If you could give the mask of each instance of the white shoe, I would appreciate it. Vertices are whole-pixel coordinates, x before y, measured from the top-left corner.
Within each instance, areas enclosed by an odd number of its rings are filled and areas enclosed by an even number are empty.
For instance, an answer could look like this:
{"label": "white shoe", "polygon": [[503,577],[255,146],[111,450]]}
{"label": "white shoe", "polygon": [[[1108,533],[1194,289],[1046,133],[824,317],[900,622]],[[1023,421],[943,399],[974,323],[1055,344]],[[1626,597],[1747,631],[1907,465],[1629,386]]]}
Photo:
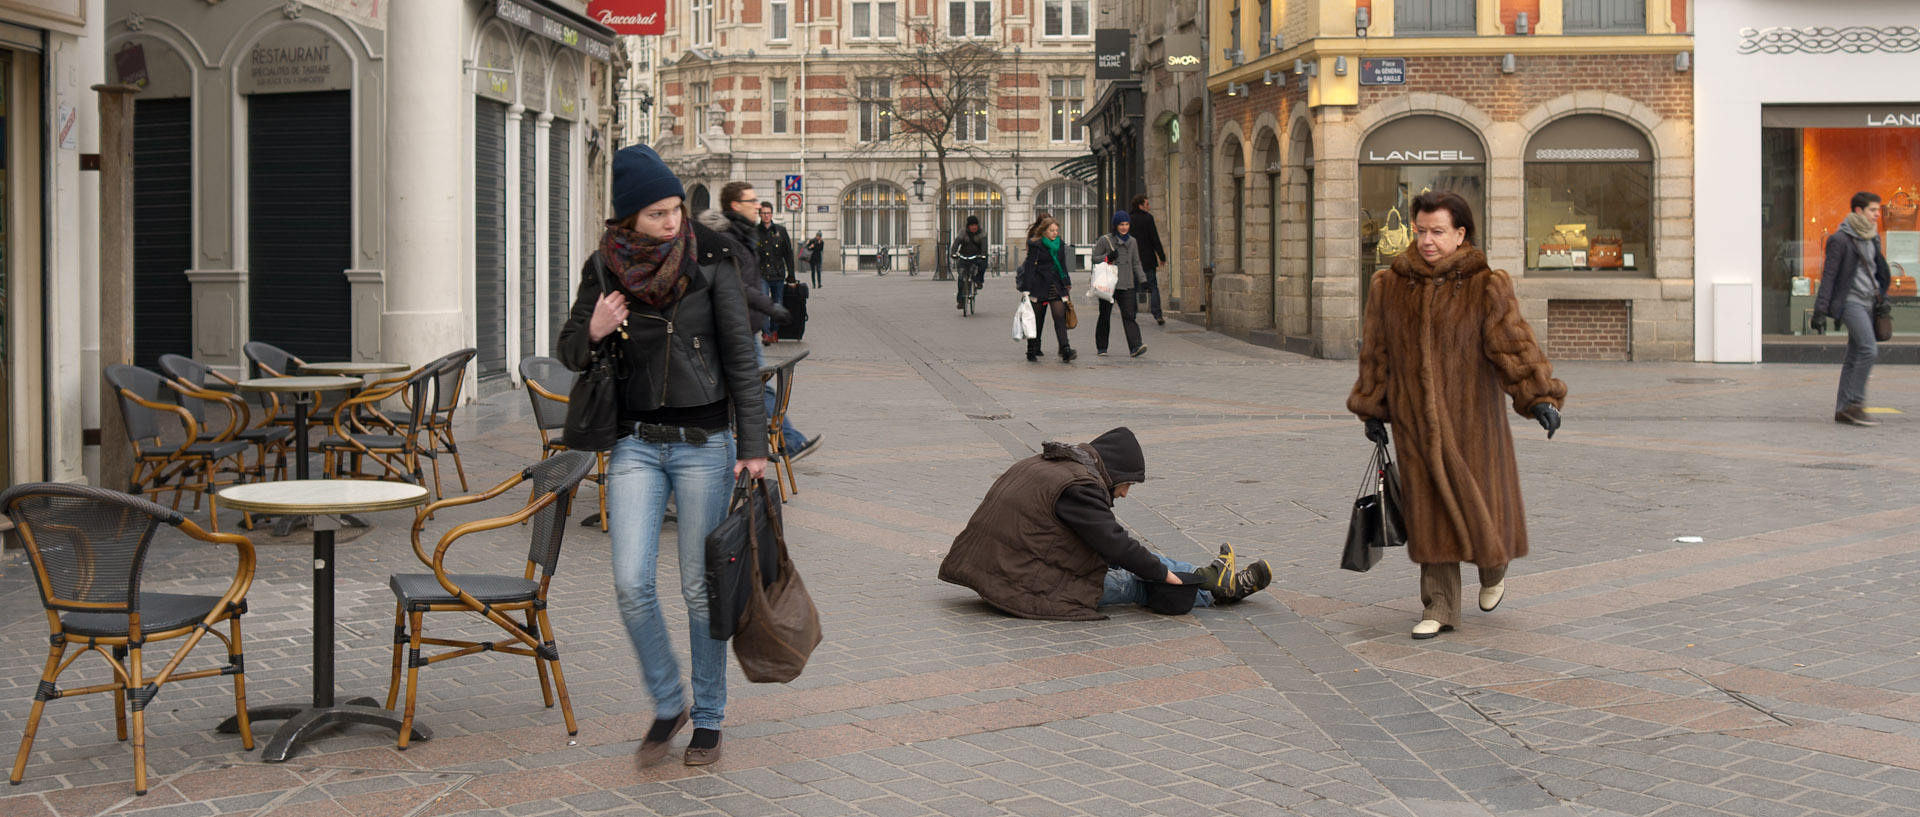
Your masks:
{"label": "white shoe", "polygon": [[1504,595],[1504,581],[1493,585],[1482,587],[1479,594],[1479,608],[1485,612],[1491,612],[1500,604]]}
{"label": "white shoe", "polygon": [[1411,634],[1413,639],[1429,639],[1434,637],[1439,633],[1453,630],[1453,626],[1441,624],[1438,620],[1424,619],[1416,625]]}

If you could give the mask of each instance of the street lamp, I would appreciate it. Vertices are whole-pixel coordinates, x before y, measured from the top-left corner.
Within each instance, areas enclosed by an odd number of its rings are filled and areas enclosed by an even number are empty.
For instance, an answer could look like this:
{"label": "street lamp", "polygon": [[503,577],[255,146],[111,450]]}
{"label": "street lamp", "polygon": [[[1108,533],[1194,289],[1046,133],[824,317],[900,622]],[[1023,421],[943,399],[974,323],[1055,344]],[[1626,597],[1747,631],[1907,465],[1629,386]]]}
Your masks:
{"label": "street lamp", "polygon": [[924,177],[924,162],[917,163],[916,176],[912,181],[916,200],[924,201],[924,192],[926,184],[926,180]]}

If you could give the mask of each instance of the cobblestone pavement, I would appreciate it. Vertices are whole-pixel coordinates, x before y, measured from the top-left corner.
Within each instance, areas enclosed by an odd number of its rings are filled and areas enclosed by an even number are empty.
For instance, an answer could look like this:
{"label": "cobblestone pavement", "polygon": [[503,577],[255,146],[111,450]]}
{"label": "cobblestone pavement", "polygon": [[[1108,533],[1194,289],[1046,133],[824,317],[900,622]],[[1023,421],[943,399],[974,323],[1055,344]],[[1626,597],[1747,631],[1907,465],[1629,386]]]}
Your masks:
{"label": "cobblestone pavement", "polygon": [[[0,791],[5,817],[114,813],[306,815],[544,814],[781,815],[1435,815],[1920,815],[1920,600],[1920,511],[1913,414],[1882,413],[1874,430],[1830,421],[1836,367],[1815,365],[1561,364],[1572,395],[1556,440],[1515,419],[1534,553],[1515,566],[1503,607],[1429,642],[1406,637],[1418,614],[1414,567],[1396,558],[1363,575],[1336,569],[1346,514],[1369,445],[1342,409],[1354,366],[1250,347],[1178,321],[1145,327],[1146,357],[1094,357],[1091,308],[1075,337],[1081,361],[1027,363],[1009,337],[1010,279],[990,278],[982,315],[965,319],[949,308],[950,284],[916,277],[833,277],[815,295],[794,413],[826,445],[799,465],[801,491],[786,508],[790,545],[825,616],[827,639],[794,685],[732,683],[724,761],[706,769],[633,766],[632,751],[651,711],[611,602],[605,534],[572,527],[553,605],[580,733],[570,740],[525,659],[485,654],[423,669],[419,716],[437,735],[402,752],[379,730],[348,726],[283,764],[266,764],[212,727],[232,710],[230,686],[216,678],[167,686],[148,713],[152,793],[132,797],[130,747],[114,740],[110,698],[51,703],[22,786]],[[1275,562],[1275,587],[1246,603],[1173,618],[1119,608],[1107,622],[1053,623],[1010,620],[934,577],[938,560],[995,474],[1046,439],[1085,440],[1119,423],[1136,429],[1148,451],[1150,479],[1119,505],[1123,520],[1164,553],[1200,562],[1223,541]],[[387,685],[392,604],[386,574],[415,568],[406,543],[408,513],[372,514],[373,529],[343,532],[338,577],[340,690],[379,697]],[[262,534],[246,642],[249,701],[302,700],[309,673],[307,539]],[[0,735],[19,735],[47,644],[29,568],[10,550],[0,576]],[[465,409],[460,432],[472,489],[491,485],[538,455],[522,392],[506,392]],[[148,589],[204,587],[224,566],[217,552],[165,541]],[[526,528],[504,528],[461,548],[470,564],[518,571]],[[1872,381],[1874,406],[1920,412],[1920,370],[1882,366]],[[104,679],[99,661],[81,661],[64,685]],[[442,634],[484,634],[446,614],[429,623]],[[668,554],[661,595],[681,609]],[[490,513],[445,512],[429,532]]]}

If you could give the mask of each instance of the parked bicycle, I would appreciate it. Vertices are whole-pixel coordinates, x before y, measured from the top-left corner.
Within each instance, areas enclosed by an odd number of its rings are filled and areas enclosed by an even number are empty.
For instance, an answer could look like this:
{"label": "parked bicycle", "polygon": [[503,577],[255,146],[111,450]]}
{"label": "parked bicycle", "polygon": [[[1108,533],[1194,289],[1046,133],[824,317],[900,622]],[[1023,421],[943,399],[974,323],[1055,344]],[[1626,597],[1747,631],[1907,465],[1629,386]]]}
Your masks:
{"label": "parked bicycle", "polygon": [[910,276],[916,276],[918,271],[919,245],[909,246],[907,254],[908,258],[908,268]]}
{"label": "parked bicycle", "polygon": [[877,248],[874,261],[875,269],[878,275],[882,276],[886,275],[890,268],[891,251],[889,246],[882,245]]}

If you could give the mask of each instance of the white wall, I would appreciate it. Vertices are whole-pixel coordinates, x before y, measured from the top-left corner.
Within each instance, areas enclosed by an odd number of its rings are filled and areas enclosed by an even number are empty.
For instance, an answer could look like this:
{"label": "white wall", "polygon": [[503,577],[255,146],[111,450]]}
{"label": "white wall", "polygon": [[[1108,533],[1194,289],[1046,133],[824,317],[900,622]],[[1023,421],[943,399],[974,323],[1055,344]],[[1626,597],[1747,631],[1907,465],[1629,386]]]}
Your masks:
{"label": "white wall", "polygon": [[[1758,362],[1760,353],[1762,246],[1761,105],[1770,104],[1920,103],[1920,59],[1911,54],[1739,54],[1741,28],[1884,26],[1920,26],[1920,4],[1910,0],[1854,0],[1816,4],[1802,0],[1712,0],[1695,4],[1695,235],[1701,237],[1695,264],[1695,347],[1698,360],[1722,362]],[[1747,344],[1721,343],[1732,348],[1715,348],[1715,284],[1747,284],[1726,290],[1746,293],[1751,323]]]}

